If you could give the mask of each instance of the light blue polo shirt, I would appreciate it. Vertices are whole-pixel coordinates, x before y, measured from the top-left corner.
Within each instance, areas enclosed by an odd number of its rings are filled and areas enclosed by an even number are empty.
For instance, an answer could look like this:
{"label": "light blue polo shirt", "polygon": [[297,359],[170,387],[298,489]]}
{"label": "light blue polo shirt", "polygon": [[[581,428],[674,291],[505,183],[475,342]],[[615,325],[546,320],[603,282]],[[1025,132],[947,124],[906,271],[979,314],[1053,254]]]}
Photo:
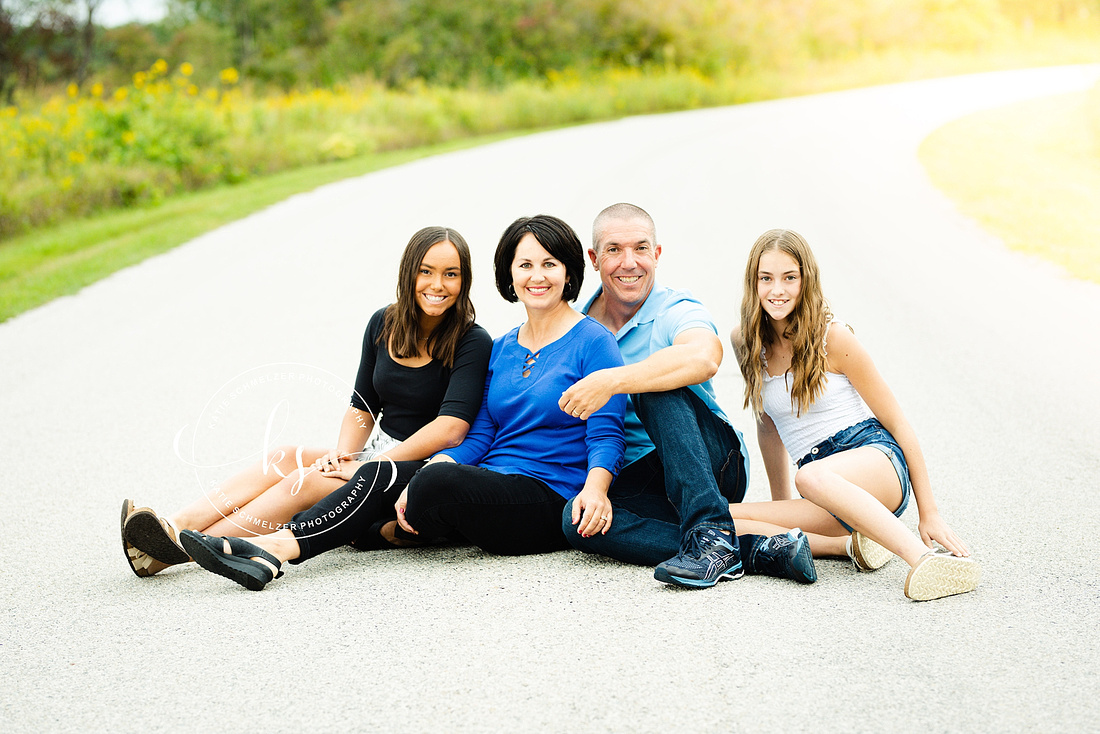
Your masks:
{"label": "light blue polo shirt", "polygon": [[[707,328],[717,336],[717,328],[705,307],[687,291],[669,289],[655,282],[650,294],[637,312],[615,335],[625,365],[640,362],[655,352],[672,345],[676,336],[690,328]],[[653,450],[654,446],[636,414],[632,401],[628,400],[624,426],[626,442],[625,463],[629,464]],[[717,403],[710,380],[689,387],[714,413],[727,423],[728,419]],[[581,311],[586,314],[602,292],[602,285]],[[743,447],[744,443],[742,434],[734,429]]]}

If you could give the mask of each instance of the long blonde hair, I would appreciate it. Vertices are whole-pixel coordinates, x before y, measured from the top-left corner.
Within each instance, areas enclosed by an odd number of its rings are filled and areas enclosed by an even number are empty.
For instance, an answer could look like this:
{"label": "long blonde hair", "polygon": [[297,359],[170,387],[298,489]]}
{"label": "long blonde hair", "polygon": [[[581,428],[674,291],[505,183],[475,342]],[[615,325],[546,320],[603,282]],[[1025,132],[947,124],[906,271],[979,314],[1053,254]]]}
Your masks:
{"label": "long blonde hair", "polygon": [[745,271],[744,292],[741,307],[741,337],[744,344],[738,356],[745,387],[743,408],[750,406],[758,419],[763,412],[764,363],[762,357],[765,348],[778,340],[774,325],[762,308],[757,287],[758,271],[762,255],[767,252],[780,251],[792,257],[798,265],[801,273],[801,287],[798,300],[782,336],[792,342],[793,353],[790,374],[792,378],[791,400],[797,415],[814,403],[823,390],[826,377],[825,338],[832,315],[823,295],[817,262],[804,238],[792,230],[774,229],[762,234],[753,245]]}

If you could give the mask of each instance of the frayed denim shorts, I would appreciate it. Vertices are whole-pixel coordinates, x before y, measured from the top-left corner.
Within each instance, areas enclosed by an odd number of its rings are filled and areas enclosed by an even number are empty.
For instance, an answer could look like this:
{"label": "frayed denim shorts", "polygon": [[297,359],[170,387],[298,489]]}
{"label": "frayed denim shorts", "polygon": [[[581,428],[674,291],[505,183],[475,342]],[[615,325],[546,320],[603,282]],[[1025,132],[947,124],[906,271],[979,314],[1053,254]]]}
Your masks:
{"label": "frayed denim shorts", "polygon": [[[912,492],[912,486],[906,461],[902,449],[893,437],[877,419],[870,418],[840,431],[819,444],[797,462],[799,468],[810,462],[841,452],[870,445],[883,452],[890,460],[899,478],[902,492],[902,499],[898,508],[892,513],[899,518],[907,508]],[[838,516],[837,521],[850,533],[854,530]]]}

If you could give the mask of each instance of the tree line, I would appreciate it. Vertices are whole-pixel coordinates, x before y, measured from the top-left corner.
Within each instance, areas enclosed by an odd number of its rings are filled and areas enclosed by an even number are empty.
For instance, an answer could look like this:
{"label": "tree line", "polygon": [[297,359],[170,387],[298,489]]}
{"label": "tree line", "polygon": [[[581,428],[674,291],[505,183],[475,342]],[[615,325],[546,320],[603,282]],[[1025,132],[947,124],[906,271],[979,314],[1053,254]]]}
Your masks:
{"label": "tree line", "polygon": [[11,104],[16,86],[33,87],[60,80],[84,83],[91,73],[94,44],[100,29],[95,25],[94,15],[103,0],[0,0],[0,99]]}
{"label": "tree line", "polygon": [[729,69],[779,66],[801,60],[838,58],[900,46],[941,47],[957,50],[986,43],[992,36],[1045,24],[1095,23],[1100,16],[1100,0],[758,0],[405,0],[171,0],[167,17],[156,23],[104,28],[95,19],[102,0],[0,0],[0,94],[10,104],[17,90],[96,80],[111,86],[125,83],[132,73],[163,57],[170,64],[193,63],[198,81],[215,79],[222,69],[232,67],[257,84],[289,89],[298,86],[328,86],[363,75],[397,88],[421,81],[432,85],[498,85],[520,78],[540,77],[554,71],[615,67],[691,68],[710,75]]}

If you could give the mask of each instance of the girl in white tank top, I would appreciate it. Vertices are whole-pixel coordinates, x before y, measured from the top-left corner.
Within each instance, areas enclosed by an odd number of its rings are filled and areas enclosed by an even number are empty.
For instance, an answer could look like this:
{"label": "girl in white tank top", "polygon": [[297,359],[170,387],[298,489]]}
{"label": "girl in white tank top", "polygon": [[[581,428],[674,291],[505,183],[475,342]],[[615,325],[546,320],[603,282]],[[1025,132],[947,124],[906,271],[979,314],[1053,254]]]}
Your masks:
{"label": "girl in white tank top", "polygon": [[[886,383],[851,330],[831,318],[821,290],[818,266],[804,238],[789,230],[769,230],[755,242],[747,263],[740,325],[731,336],[745,382],[745,407],[751,406],[758,420],[758,437],[771,489],[772,501],[730,505],[739,532],[773,535],[786,530],[802,528],[815,557],[850,557],[860,570],[878,569],[896,554],[911,566],[903,591],[910,599],[925,600],[974,590],[981,572],[965,544],[939,515],[918,440]],[[919,539],[899,519],[912,493],[919,511]],[[793,483],[801,498],[791,498],[790,458],[798,461]],[[931,550],[937,541],[946,551]]]}

